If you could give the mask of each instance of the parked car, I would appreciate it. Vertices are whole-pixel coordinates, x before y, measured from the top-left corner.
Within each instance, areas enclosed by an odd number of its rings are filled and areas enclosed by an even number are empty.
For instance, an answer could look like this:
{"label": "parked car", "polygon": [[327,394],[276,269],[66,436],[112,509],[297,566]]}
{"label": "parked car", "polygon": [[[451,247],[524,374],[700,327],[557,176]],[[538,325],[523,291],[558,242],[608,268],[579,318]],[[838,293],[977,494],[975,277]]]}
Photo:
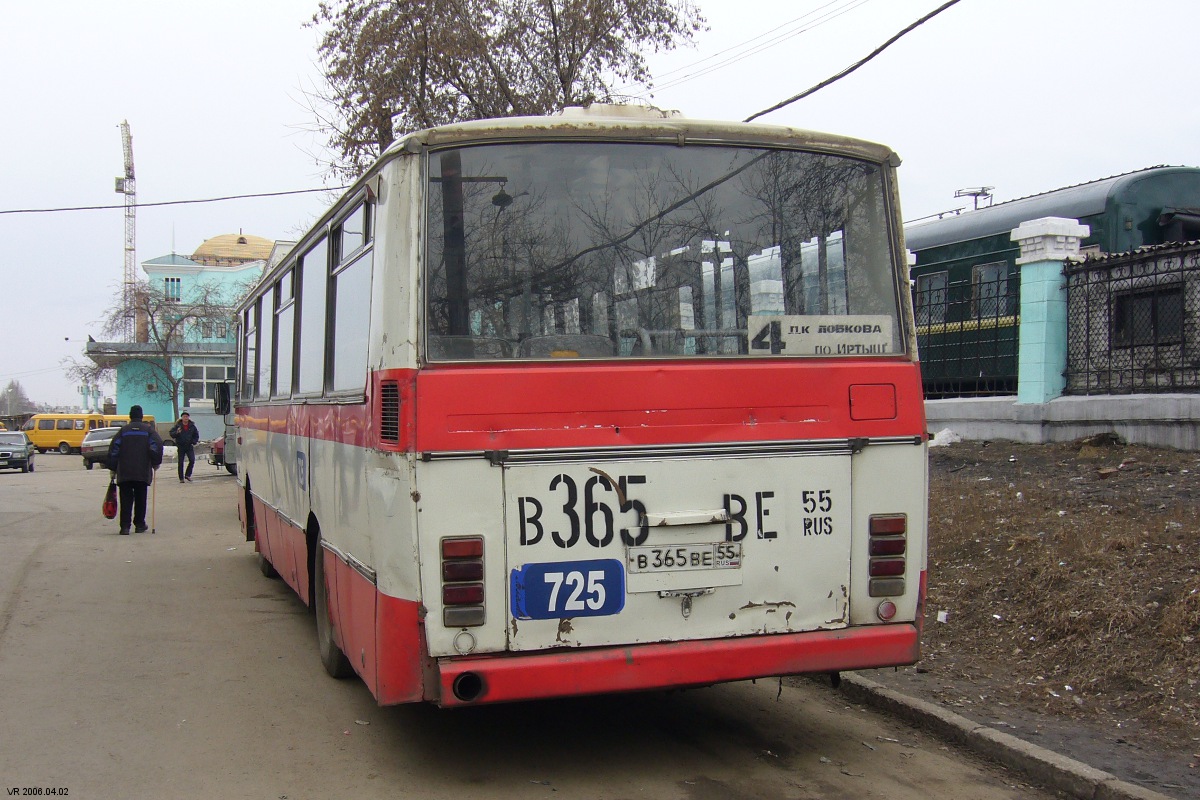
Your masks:
{"label": "parked car", "polygon": [[0,469],[19,469],[23,472],[33,472],[35,468],[35,457],[36,449],[29,437],[23,432],[9,432],[0,432]]}
{"label": "parked car", "polygon": [[83,439],[80,448],[85,468],[91,470],[96,463],[105,465],[112,440],[121,429],[120,427],[104,427],[94,429],[88,432]]}

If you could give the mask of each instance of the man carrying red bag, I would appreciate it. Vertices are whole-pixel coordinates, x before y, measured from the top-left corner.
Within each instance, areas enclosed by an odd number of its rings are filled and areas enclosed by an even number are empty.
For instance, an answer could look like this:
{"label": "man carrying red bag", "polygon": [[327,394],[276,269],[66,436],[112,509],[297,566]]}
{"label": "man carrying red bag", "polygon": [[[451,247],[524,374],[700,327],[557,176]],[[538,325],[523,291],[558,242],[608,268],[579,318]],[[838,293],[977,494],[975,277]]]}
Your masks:
{"label": "man carrying red bag", "polygon": [[136,532],[145,532],[148,528],[146,521],[147,489],[153,481],[155,470],[161,465],[163,448],[161,438],[153,426],[143,422],[143,408],[139,405],[133,405],[129,412],[130,421],[114,437],[110,446],[107,462],[108,468],[114,472],[119,491],[120,509],[120,535],[129,535],[131,522]]}

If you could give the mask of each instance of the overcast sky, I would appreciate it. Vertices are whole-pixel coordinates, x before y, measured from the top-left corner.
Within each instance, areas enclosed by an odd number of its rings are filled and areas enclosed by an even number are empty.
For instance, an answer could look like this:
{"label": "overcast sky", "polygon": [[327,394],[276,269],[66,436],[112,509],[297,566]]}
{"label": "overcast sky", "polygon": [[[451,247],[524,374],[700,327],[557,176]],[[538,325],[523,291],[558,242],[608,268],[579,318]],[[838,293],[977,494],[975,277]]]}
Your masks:
{"label": "overcast sky", "polygon": [[[316,32],[303,26],[317,3],[300,0],[207,0],[200,2],[59,0],[7,5],[0,40],[0,108],[0,211],[121,204],[113,179],[123,173],[119,122],[127,119],[132,127],[139,204],[323,187],[322,141],[313,135],[304,93],[319,84],[315,54]],[[955,189],[992,185],[997,202],[1158,164],[1200,165],[1200,108],[1185,91],[1195,67],[1195,32],[1200,29],[1200,2],[1179,0],[962,0],[838,83],[760,120],[880,140],[899,151],[903,217],[910,220],[965,205]],[[699,0],[710,26],[693,49],[650,57],[658,85],[652,102],[694,117],[740,120],[815,84],[863,57],[898,31],[941,4],[939,0]],[[89,333],[94,336],[123,274],[124,214],[115,210],[0,215],[0,389],[15,378],[34,402],[77,404],[77,391],[58,365],[65,356],[80,356]],[[137,214],[137,262],[176,252],[189,255],[208,237],[240,231],[274,239],[295,238],[330,201],[323,193],[287,197],[141,209]]]}

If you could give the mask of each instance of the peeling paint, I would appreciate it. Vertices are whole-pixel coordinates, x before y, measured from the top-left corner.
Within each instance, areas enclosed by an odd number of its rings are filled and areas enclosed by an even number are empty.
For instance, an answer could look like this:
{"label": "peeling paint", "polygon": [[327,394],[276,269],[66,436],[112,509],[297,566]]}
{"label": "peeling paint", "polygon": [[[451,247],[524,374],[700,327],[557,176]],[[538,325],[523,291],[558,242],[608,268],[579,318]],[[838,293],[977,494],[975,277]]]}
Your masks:
{"label": "peeling paint", "polygon": [[777,611],[781,607],[787,607],[796,608],[795,603],[788,601],[775,602],[767,601],[759,603],[752,602],[746,604],[739,608],[739,610],[765,609],[770,613]]}
{"label": "peeling paint", "polygon": [[577,642],[571,641],[563,637],[570,636],[573,632],[573,626],[570,618],[565,618],[560,620],[556,637],[556,641],[560,644],[571,646],[577,644]]}

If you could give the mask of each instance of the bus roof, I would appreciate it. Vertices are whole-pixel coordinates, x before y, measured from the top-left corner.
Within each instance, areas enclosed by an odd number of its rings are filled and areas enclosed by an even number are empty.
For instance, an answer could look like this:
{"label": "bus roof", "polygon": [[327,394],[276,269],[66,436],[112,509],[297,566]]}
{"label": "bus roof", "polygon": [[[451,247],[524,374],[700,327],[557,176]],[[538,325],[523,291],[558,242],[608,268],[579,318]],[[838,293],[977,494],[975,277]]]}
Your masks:
{"label": "bus roof", "polygon": [[785,126],[687,118],[678,113],[645,106],[596,104],[586,107],[570,107],[554,116],[531,116],[465,121],[413,132],[400,138],[388,148],[383,158],[422,146],[436,146],[496,138],[543,138],[550,136],[571,139],[619,138],[678,143],[695,142],[750,144],[801,147],[879,162],[889,161],[896,166],[900,160],[889,147],[861,139]]}

